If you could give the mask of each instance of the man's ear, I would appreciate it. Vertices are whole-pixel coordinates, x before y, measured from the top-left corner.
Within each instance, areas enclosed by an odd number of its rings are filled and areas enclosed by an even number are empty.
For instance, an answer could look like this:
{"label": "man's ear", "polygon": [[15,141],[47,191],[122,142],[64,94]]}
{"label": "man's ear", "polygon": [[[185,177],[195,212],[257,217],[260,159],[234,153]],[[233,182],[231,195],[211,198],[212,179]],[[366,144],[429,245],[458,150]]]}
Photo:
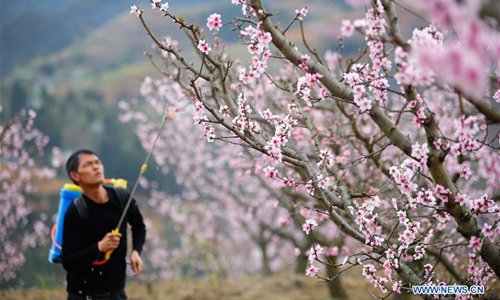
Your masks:
{"label": "man's ear", "polygon": [[78,173],[77,173],[73,171],[69,173],[70,178],[76,182],[79,182],[79,177]]}

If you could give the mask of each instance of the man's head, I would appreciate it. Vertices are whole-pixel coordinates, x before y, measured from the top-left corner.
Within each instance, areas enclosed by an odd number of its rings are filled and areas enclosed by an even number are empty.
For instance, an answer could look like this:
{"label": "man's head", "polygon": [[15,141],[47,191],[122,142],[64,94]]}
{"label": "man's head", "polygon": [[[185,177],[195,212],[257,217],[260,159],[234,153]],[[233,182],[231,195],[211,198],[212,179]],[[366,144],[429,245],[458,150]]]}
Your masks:
{"label": "man's head", "polygon": [[82,184],[87,185],[92,185],[101,184],[104,180],[104,168],[101,163],[96,153],[91,150],[84,149],[74,152],[68,159],[66,165],[66,169],[68,176],[75,184],[80,185]]}

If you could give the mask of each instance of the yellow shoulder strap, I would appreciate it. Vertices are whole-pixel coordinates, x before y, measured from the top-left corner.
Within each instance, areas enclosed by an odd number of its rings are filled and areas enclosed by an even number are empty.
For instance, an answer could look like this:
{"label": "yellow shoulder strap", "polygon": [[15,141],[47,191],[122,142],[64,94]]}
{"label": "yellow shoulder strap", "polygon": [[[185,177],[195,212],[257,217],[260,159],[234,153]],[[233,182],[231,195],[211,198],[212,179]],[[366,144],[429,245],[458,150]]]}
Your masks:
{"label": "yellow shoulder strap", "polygon": [[[112,178],[114,179],[106,179],[104,183],[111,184],[115,187],[120,188],[127,189],[127,181],[124,179],[118,178],[120,179],[116,179]],[[62,189],[72,191],[81,192],[81,188],[77,185],[72,183],[65,183]]]}

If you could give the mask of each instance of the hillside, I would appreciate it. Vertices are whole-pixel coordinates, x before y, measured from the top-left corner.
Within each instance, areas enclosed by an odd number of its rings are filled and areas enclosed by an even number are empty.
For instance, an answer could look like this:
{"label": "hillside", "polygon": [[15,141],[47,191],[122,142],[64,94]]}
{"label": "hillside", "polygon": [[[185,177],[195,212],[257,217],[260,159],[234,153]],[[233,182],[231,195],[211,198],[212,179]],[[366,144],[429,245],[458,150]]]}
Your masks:
{"label": "hillside", "polygon": [[[84,1],[50,0],[44,1],[25,0],[21,1],[0,1],[0,52],[2,59],[0,66],[0,79],[4,78],[15,68],[21,68],[26,66],[34,60],[42,58],[69,46],[76,41],[80,41],[96,29],[113,20],[117,16],[128,12],[130,5],[137,4],[148,7],[148,1],[135,1],[131,0],[113,1],[88,0]],[[188,2],[179,0],[168,1],[175,6],[186,6]],[[215,0],[206,1],[196,0],[188,3],[202,3],[215,2]]]}
{"label": "hillside", "polygon": [[25,66],[34,59],[57,51],[69,45],[74,41],[106,23],[118,14],[127,9],[130,0],[117,2],[93,0],[81,1],[68,1],[53,0],[49,1],[2,1],[1,7],[2,17],[0,32],[0,52],[3,58],[0,67],[0,79],[8,74],[13,68]]}

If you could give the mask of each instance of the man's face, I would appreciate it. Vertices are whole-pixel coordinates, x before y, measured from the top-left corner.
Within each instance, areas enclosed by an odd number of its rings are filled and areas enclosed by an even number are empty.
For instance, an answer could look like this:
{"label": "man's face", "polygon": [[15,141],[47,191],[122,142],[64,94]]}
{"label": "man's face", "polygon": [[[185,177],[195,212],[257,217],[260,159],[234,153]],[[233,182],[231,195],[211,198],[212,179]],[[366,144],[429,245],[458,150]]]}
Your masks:
{"label": "man's face", "polygon": [[93,185],[102,184],[104,180],[104,169],[99,159],[96,155],[90,154],[80,154],[78,158],[79,158],[79,162],[77,172],[71,172],[72,178],[81,185]]}

